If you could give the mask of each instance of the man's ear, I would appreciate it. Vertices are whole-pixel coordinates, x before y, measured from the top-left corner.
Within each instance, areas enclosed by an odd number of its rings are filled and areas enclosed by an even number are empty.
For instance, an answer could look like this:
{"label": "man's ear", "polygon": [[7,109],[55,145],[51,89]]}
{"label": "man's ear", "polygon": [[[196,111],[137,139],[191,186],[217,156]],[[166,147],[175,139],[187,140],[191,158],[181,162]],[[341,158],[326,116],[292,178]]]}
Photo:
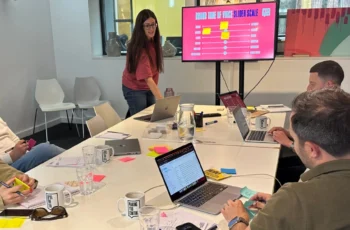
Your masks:
{"label": "man's ear", "polygon": [[312,142],[305,142],[304,144],[304,148],[307,153],[309,158],[311,159],[315,159],[319,158],[321,154],[321,150],[319,146]]}
{"label": "man's ear", "polygon": [[330,80],[328,80],[325,85],[326,85],[327,88],[333,87],[335,84]]}

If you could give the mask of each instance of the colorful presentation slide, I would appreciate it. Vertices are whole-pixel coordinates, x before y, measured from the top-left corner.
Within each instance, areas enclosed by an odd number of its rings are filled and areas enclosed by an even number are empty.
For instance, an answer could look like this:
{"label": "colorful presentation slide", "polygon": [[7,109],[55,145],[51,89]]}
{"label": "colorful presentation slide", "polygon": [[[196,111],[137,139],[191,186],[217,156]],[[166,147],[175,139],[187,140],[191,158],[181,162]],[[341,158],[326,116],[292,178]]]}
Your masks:
{"label": "colorful presentation slide", "polygon": [[206,61],[229,60],[251,60],[274,59],[276,20],[276,3],[270,2],[268,3],[230,5],[194,7],[183,8],[183,46],[182,57],[183,61]]}

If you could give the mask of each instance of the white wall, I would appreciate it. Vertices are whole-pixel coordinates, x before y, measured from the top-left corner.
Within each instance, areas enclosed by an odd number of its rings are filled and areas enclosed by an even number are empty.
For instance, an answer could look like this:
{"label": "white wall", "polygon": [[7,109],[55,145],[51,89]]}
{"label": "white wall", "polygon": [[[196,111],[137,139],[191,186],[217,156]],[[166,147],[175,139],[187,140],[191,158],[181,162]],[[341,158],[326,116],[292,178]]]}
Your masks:
{"label": "white wall", "polygon": [[[100,85],[103,93],[102,98],[110,101],[122,118],[127,112],[127,105],[123,97],[121,86],[121,80],[122,74],[125,64],[125,57],[111,58],[93,58],[91,46],[89,11],[89,5],[87,0],[74,0],[74,2],[69,0],[51,0],[50,2],[56,64],[57,76],[66,94],[68,100],[74,100],[74,83],[75,77],[94,76]],[[183,100],[190,101],[193,95],[193,101],[197,103],[209,103],[213,104],[215,100],[213,92],[215,91],[214,64],[210,63],[192,64],[194,63],[182,64],[180,58],[174,58],[165,60],[165,65],[166,73],[161,75],[160,82],[160,87],[163,92],[166,87],[173,87],[177,93],[185,94]],[[222,68],[225,75],[229,75],[229,67]]]}
{"label": "white wall", "polygon": [[[73,99],[73,89],[75,77],[92,76],[96,77],[103,91],[103,98],[111,101],[118,113],[123,117],[128,109],[121,90],[121,78],[125,63],[125,57],[111,58],[93,57],[91,48],[89,10],[88,0],[59,0],[61,1],[51,0],[51,18],[53,30],[55,56],[58,79],[62,84],[68,98]],[[311,66],[318,62],[329,58],[277,58],[268,75],[247,99],[247,104],[271,103],[275,102],[289,104],[294,96],[306,88],[308,81],[308,72]],[[214,104],[215,80],[215,65],[211,63],[182,63],[179,57],[165,59],[165,73],[160,76],[160,87],[163,92],[166,87],[173,87],[175,92],[183,95],[182,102],[193,102],[199,104]],[[270,62],[252,62],[246,64],[245,92],[249,91],[264,74],[269,66]],[[238,89],[238,65],[233,63],[222,63],[223,73],[231,89]],[[346,73],[350,74],[350,58],[336,59],[344,68]],[[350,81],[349,76],[344,82],[343,88],[350,92]],[[222,91],[227,90],[223,82],[222,82]]]}
{"label": "white wall", "polygon": [[[21,136],[25,136],[31,133],[36,105],[34,94],[36,79],[55,78],[56,74],[55,63],[53,49],[53,44],[49,3],[47,0],[20,0],[16,1],[10,0],[0,0],[0,76],[1,80],[0,89],[0,115],[17,134]],[[59,118],[59,113],[53,113],[47,118],[51,120]],[[42,124],[43,120],[43,115],[39,112],[38,117],[37,124]],[[40,125],[40,129],[44,128]]]}

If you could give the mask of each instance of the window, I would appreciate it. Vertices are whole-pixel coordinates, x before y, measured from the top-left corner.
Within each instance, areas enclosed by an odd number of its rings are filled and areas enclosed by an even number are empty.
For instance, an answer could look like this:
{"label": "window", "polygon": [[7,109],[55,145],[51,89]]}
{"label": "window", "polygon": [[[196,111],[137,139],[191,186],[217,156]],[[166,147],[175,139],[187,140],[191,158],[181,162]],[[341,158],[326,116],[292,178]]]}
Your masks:
{"label": "window", "polygon": [[119,35],[124,34],[128,36],[129,39],[131,36],[133,25],[133,17],[132,4],[132,0],[114,0],[114,5],[115,5],[114,9],[115,23],[115,32]]}
{"label": "window", "polygon": [[126,41],[130,39],[132,33],[133,25],[133,0],[100,0],[101,18],[102,26],[103,50],[103,54],[106,54],[105,44],[108,39],[110,32],[115,32],[121,37],[122,45],[122,53],[126,54],[126,44],[125,46]]}
{"label": "window", "polygon": [[[156,14],[163,42],[166,40],[172,41],[179,44],[175,45],[180,48],[182,46],[180,41],[182,32],[182,7],[185,6],[185,0],[100,0],[101,15],[103,40],[108,41],[108,32],[115,32],[119,35],[123,36],[122,42],[124,43],[131,38],[134,23],[139,12],[144,9],[150,9]],[[122,50],[122,54],[126,52],[126,46]],[[105,47],[103,49],[105,55]],[[103,46],[105,46],[104,42]]]}
{"label": "window", "polygon": [[278,33],[279,37],[285,37],[286,29],[286,19],[287,11],[288,9],[311,8],[331,8],[346,7],[350,7],[350,1],[348,0],[279,0],[279,24]]}

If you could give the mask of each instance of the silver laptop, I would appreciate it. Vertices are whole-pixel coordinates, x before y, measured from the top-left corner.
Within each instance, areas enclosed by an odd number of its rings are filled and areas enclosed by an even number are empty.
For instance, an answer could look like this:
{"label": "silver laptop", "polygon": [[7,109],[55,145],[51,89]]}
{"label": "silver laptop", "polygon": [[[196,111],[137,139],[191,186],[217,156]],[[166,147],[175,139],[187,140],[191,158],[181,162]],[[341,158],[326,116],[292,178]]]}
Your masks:
{"label": "silver laptop", "polygon": [[171,96],[173,97],[168,97],[161,99],[157,100],[154,107],[153,113],[148,115],[137,117],[133,119],[153,122],[173,117],[175,114],[177,110],[180,100],[181,96]]}
{"label": "silver laptop", "polygon": [[155,159],[172,202],[193,209],[211,214],[219,214],[225,203],[229,200],[233,200],[240,197],[240,188],[226,185],[220,183],[208,182],[198,158],[192,142],[177,149],[173,150],[166,154],[160,156]]}
{"label": "silver laptop", "polygon": [[113,147],[114,151],[114,156],[132,155],[136,155],[141,154],[141,151],[139,141],[138,139],[124,139],[122,140],[107,140],[106,139],[105,144]]}
{"label": "silver laptop", "polygon": [[234,117],[239,129],[244,141],[248,142],[252,142],[271,143],[276,143],[271,135],[266,132],[268,131],[250,130],[246,120],[242,112],[240,107],[236,106],[233,112]]}

